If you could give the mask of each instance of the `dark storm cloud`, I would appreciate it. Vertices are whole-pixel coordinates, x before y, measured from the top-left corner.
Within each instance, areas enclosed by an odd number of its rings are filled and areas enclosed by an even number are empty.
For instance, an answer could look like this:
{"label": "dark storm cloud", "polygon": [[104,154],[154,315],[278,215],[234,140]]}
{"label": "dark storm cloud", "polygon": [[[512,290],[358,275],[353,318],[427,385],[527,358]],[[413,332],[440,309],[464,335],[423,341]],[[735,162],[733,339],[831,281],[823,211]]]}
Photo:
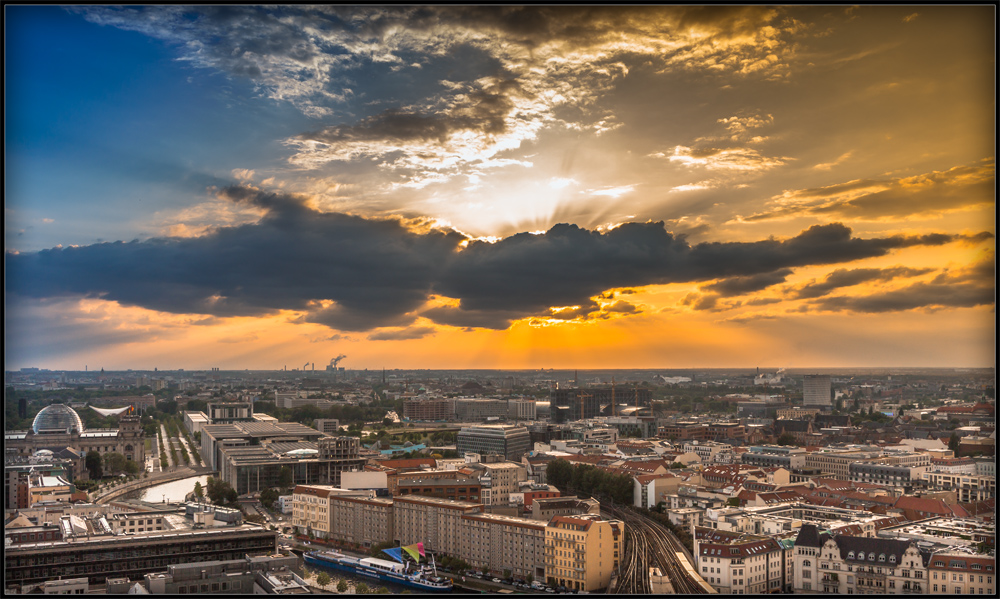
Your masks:
{"label": "dark storm cloud", "polygon": [[[16,295],[37,298],[68,296],[96,297],[165,312],[218,316],[261,315],[285,309],[303,312],[302,320],[350,331],[409,326],[420,315],[439,323],[465,327],[505,328],[514,319],[530,316],[554,316],[551,307],[582,306],[575,318],[633,312],[635,307],[622,301],[603,311],[591,300],[610,289],[727,278],[720,289],[749,288],[785,278],[788,270],[799,266],[832,264],[885,255],[894,249],[918,245],[939,245],[968,238],[941,234],[864,239],[852,237],[850,229],[840,224],[811,227],[793,238],[745,243],[703,243],[693,246],[667,232],[662,222],[627,223],[604,233],[561,223],[542,235],[523,233],[492,243],[472,241],[460,251],[464,237],[453,231],[416,231],[395,220],[376,220],[336,213],[318,213],[305,206],[298,196],[264,193],[253,188],[233,186],[219,192],[219,196],[269,209],[258,223],[215,230],[201,237],[108,243],[6,255],[7,291]],[[433,294],[460,300],[459,306],[422,309]]]}
{"label": "dark storm cloud", "polygon": [[426,114],[390,109],[350,126],[344,125],[330,127],[318,132],[302,134],[298,139],[329,144],[363,141],[444,141],[453,131],[472,130],[487,134],[500,134],[506,131],[506,115],[514,108],[510,95],[520,93],[520,87],[515,81],[505,80],[482,90],[470,93],[454,106],[440,113]]}
{"label": "dark storm cloud", "polygon": [[[219,195],[274,208],[257,224],[219,229],[202,237],[109,243],[80,247],[58,248],[27,254],[7,254],[8,291],[31,297],[78,295],[95,297],[167,312],[207,314],[217,316],[260,315],[283,309],[308,311],[313,319],[348,330],[396,325],[403,314],[421,306],[462,237],[458,234],[433,231],[421,235],[409,231],[399,222],[367,219],[341,214],[321,214],[305,209],[292,198],[232,188]],[[314,301],[322,299],[337,302],[332,310],[315,309]]]}
{"label": "dark storm cloud", "polygon": [[730,278],[702,287],[703,291],[713,292],[725,297],[747,294],[781,283],[794,271],[790,269],[781,269],[776,271],[752,276]]}
{"label": "dark storm cloud", "polygon": [[996,298],[995,277],[995,256],[991,253],[988,258],[977,263],[966,269],[944,272],[928,282],[920,282],[887,292],[854,297],[848,296],[832,296],[810,302],[811,306],[821,310],[872,313],[892,312],[919,309],[966,308],[995,305]]}
{"label": "dark storm cloud", "polygon": [[798,299],[812,299],[826,295],[839,288],[852,286],[867,282],[875,281],[882,282],[891,280],[898,277],[915,277],[930,272],[934,269],[917,269],[901,267],[883,269],[867,268],[850,270],[846,269],[838,269],[832,272],[821,282],[810,283],[801,287],[795,291],[794,296]]}

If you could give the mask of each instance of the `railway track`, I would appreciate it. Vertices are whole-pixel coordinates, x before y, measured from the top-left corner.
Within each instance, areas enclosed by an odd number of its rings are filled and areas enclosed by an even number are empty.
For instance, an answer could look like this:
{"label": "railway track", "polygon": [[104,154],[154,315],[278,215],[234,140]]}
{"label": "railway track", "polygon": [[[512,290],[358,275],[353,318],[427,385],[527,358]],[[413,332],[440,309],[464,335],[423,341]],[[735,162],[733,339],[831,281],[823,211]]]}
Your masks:
{"label": "railway track", "polygon": [[621,520],[625,523],[625,539],[619,579],[615,594],[650,594],[652,590],[649,572],[651,567],[657,567],[669,578],[675,593],[700,594],[709,592],[700,578],[690,570],[693,564],[687,549],[671,532],[660,525],[631,511],[603,504],[601,510],[611,517]]}

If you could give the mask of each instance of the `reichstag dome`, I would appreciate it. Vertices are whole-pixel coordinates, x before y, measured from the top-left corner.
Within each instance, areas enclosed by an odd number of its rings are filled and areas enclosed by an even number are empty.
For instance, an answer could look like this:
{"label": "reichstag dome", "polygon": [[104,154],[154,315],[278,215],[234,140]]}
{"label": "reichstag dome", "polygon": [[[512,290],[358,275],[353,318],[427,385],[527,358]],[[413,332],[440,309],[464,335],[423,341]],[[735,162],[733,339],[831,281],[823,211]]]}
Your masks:
{"label": "reichstag dome", "polygon": [[68,406],[61,404],[52,404],[40,410],[32,422],[32,429],[35,434],[54,433],[58,432],[65,433],[72,431],[79,433],[84,432],[84,426],[78,413]]}

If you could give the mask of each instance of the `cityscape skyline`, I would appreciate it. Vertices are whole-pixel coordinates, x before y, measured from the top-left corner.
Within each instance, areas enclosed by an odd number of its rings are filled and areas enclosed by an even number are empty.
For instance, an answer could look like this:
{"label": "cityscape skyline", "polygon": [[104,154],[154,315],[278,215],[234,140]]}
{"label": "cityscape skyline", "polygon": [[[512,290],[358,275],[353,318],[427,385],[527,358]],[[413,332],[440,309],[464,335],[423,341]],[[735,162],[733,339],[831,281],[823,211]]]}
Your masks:
{"label": "cityscape skyline", "polygon": [[545,369],[824,368],[993,367],[995,358],[995,7],[355,7],[7,6],[6,26],[5,369],[100,370],[297,369],[342,355],[347,369]]}

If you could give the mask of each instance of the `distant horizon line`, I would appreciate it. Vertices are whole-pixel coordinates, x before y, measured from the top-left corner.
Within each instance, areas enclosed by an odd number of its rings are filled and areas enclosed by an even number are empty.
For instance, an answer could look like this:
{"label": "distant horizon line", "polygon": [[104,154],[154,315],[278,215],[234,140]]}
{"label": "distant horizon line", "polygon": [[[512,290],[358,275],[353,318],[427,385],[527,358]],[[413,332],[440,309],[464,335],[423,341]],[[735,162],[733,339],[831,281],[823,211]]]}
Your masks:
{"label": "distant horizon line", "polygon": [[46,372],[53,373],[73,373],[90,374],[103,372],[108,373],[126,373],[211,372],[263,372],[316,374],[323,374],[335,372],[376,372],[421,371],[448,372],[475,371],[522,372],[564,372],[655,371],[736,371],[787,372],[820,371],[871,370],[888,371],[892,370],[905,371],[913,370],[942,371],[996,370],[995,366],[822,366],[800,367],[726,366],[656,367],[572,368],[513,368],[489,367],[443,368],[421,367],[399,368],[346,368],[335,371],[323,369],[310,370],[297,369],[232,368],[210,367],[206,368],[140,369],[90,369],[82,370],[54,369],[39,367],[24,367],[17,369],[6,369],[4,374],[25,374]]}

